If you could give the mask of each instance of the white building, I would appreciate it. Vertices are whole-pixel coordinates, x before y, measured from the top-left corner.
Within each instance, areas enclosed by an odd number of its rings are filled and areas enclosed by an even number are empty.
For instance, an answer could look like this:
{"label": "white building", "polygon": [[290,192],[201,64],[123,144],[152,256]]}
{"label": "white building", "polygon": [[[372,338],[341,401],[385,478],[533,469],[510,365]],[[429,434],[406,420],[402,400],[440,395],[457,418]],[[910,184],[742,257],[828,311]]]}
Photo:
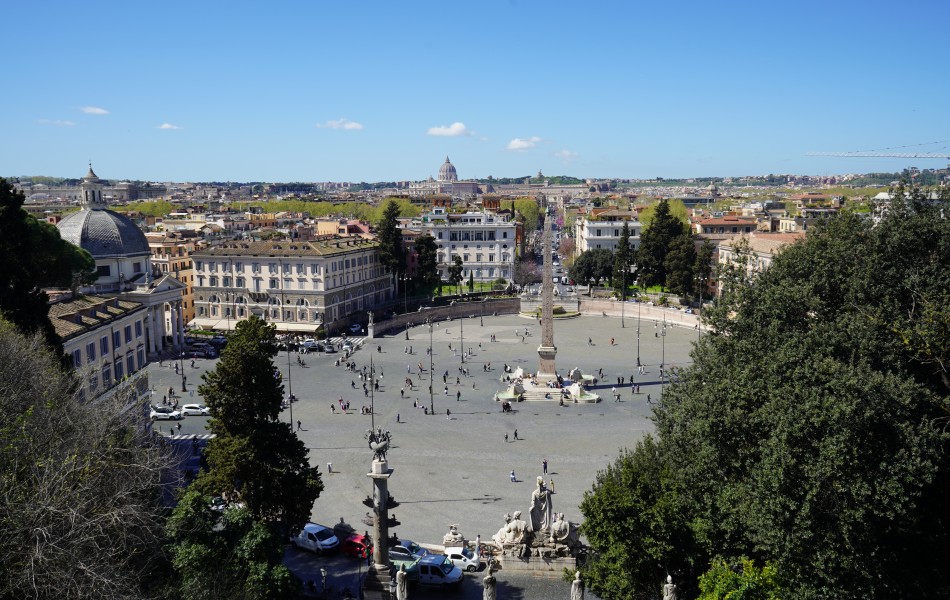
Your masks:
{"label": "white building", "polygon": [[575,251],[577,255],[588,250],[597,249],[606,249],[614,252],[618,247],[624,223],[628,223],[630,248],[634,250],[639,248],[642,229],[642,225],[636,218],[636,213],[627,211],[610,210],[591,217],[578,217],[575,222]]}
{"label": "white building", "polygon": [[95,397],[108,390],[125,379],[131,377],[146,366],[147,360],[145,335],[148,315],[146,307],[139,303],[120,299],[100,296],[82,296],[54,303],[50,306],[49,317],[56,332],[62,341],[65,354],[72,358],[73,367],[83,376],[83,388],[87,398]]}
{"label": "white building", "polygon": [[233,330],[238,321],[254,315],[275,325],[278,331],[313,333],[323,324],[331,332],[352,323],[364,321],[367,312],[385,306],[393,299],[393,278],[379,261],[377,242],[357,236],[329,236],[315,241],[230,241],[196,252],[192,256],[196,281],[194,288],[196,316],[192,324],[205,329]]}
{"label": "white building", "polygon": [[164,351],[181,348],[184,344],[184,324],[182,302],[185,286],[171,275],[155,271],[151,263],[151,251],[144,233],[128,218],[104,208],[101,182],[91,168],[80,184],[81,210],[68,215],[57,224],[61,238],[88,251],[95,260],[98,279],[90,286],[83,289],[84,293],[115,297],[143,305],[146,310],[144,336],[144,343],[149,354],[156,355]]}
{"label": "white building", "polygon": [[500,278],[512,280],[516,250],[516,224],[508,221],[506,217],[488,212],[470,212],[459,214],[448,213],[442,208],[437,208],[414,221],[411,227],[428,233],[436,240],[439,269],[443,280],[449,280],[449,267],[457,256],[462,259],[464,277],[467,282],[470,274],[477,281],[489,282]]}

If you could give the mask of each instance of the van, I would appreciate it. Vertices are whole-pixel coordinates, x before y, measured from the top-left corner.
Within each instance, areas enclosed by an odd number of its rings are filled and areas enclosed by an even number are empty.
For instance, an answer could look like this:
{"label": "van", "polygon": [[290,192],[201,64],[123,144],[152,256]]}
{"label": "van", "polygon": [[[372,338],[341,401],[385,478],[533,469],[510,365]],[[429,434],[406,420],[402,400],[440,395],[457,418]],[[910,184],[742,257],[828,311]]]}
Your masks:
{"label": "van", "polygon": [[448,557],[441,555],[429,555],[419,559],[417,566],[419,573],[419,583],[425,585],[454,585],[460,583],[463,578],[463,574],[460,568],[453,563]]}
{"label": "van", "polygon": [[339,541],[331,529],[321,525],[313,523],[307,523],[296,536],[291,537],[291,544],[296,548],[301,548],[318,553],[322,553],[329,552],[336,549],[339,545]]}

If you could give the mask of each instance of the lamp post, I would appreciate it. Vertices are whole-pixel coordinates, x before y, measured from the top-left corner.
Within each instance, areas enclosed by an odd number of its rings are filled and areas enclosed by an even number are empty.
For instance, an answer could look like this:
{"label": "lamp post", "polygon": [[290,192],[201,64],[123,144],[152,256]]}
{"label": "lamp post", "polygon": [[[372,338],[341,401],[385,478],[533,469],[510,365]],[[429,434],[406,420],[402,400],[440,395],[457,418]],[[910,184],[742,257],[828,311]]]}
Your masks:
{"label": "lamp post", "polygon": [[289,339],[287,345],[288,389],[288,400],[291,429],[293,431],[294,426],[293,411],[293,399],[292,386],[291,363],[291,349]]}
{"label": "lamp post", "polygon": [[637,301],[638,307],[637,336],[637,366],[640,367],[641,365],[640,352],[640,344],[641,322],[641,305],[642,303],[639,297],[639,286],[640,282],[638,277],[637,284],[637,290],[638,296]]}
{"label": "lamp post", "polygon": [[225,306],[227,321],[227,329],[229,333],[231,330],[230,320],[231,318],[231,303],[230,305],[231,296],[230,292],[225,292],[225,298],[226,306]]}
{"label": "lamp post", "polygon": [[429,374],[430,415],[434,415],[433,381],[433,329],[434,325],[430,319],[427,320],[430,336],[429,355],[430,357]]}
{"label": "lamp post", "polygon": [[404,313],[407,313],[407,295],[408,283],[410,280],[409,274],[405,274],[400,277],[400,281],[403,283],[404,297]]}
{"label": "lamp post", "polygon": [[180,356],[180,370],[182,378],[182,386],[181,390],[183,393],[187,391],[186,386],[186,378],[184,368],[184,360],[185,352],[184,347],[179,348]]}
{"label": "lamp post", "polygon": [[626,282],[626,267],[624,267],[622,277],[621,305],[621,320],[622,328],[625,328],[625,304]]}
{"label": "lamp post", "polygon": [[373,357],[371,353],[370,368],[370,385],[371,413],[370,411],[371,419],[371,430],[375,432],[375,422],[374,399],[374,395],[375,381],[376,383],[374,364]]}
{"label": "lamp post", "polygon": [[665,315],[664,311],[664,319],[663,326],[661,331],[662,345],[662,355],[660,368],[661,376],[661,394],[665,388],[665,338],[667,334],[667,329]]}
{"label": "lamp post", "polygon": [[460,339],[461,361],[464,365],[465,362],[464,337],[464,330],[463,326],[464,322],[464,315],[459,317],[460,331]]}

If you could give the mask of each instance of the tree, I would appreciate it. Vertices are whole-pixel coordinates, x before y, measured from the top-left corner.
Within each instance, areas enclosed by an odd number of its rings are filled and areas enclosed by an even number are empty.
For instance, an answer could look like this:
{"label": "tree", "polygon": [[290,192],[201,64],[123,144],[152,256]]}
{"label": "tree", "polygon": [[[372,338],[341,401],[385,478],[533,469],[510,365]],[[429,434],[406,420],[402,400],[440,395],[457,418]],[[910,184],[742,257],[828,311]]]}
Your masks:
{"label": "tree", "polygon": [[704,295],[708,299],[710,294],[706,293],[712,276],[714,247],[709,240],[704,240],[697,254],[694,269],[694,275],[696,279],[696,288],[701,300]]}
{"label": "tree", "polygon": [[456,255],[448,269],[450,283],[456,287],[456,293],[460,292],[459,287],[463,279],[463,262],[460,256]]}
{"label": "tree", "polygon": [[[693,566],[680,575],[686,586],[693,586],[713,555],[732,565],[746,557],[774,567],[784,598],[944,598],[950,596],[950,575],[943,567],[950,556],[950,530],[944,502],[950,491],[950,433],[947,429],[950,349],[950,239],[950,191],[933,201],[914,189],[907,199],[899,189],[888,212],[878,223],[845,214],[811,229],[807,238],[782,250],[767,270],[731,283],[704,317],[712,331],[698,342],[691,366],[680,370],[655,410],[659,468],[671,478],[669,486],[678,493],[677,511],[688,524],[689,536],[673,546],[673,562]],[[673,540],[683,530],[660,522],[652,539]],[[623,579],[625,566],[600,564],[604,580]],[[618,526],[624,539],[636,539],[641,531],[636,522]],[[600,530],[609,521],[591,511],[587,530]]]}
{"label": "tree", "polygon": [[601,280],[610,278],[613,268],[613,253],[606,249],[594,249],[582,252],[569,270],[570,278],[578,284],[591,286],[599,284]]}
{"label": "tree", "polygon": [[723,560],[716,560],[710,569],[699,578],[700,594],[697,600],[779,600],[787,596],[779,584],[775,567],[768,564],[759,568],[752,559],[742,558],[739,565],[733,567]]}
{"label": "tree", "polygon": [[438,268],[437,253],[437,247],[435,239],[430,234],[425,234],[418,237],[415,242],[415,248],[418,255],[418,266],[416,277],[419,282],[426,286],[433,286],[439,283],[440,277]]}
{"label": "tree", "polygon": [[474,291],[474,282],[473,273],[471,270],[469,273],[468,285],[469,293],[473,293]]}
{"label": "tree", "polygon": [[672,241],[664,260],[663,266],[666,273],[665,286],[671,292],[687,298],[693,294],[695,281],[694,270],[697,259],[694,242],[689,234],[676,236]]}
{"label": "tree", "polygon": [[630,246],[630,229],[627,221],[624,221],[621,231],[620,239],[618,241],[617,249],[614,253],[614,263],[612,276],[613,286],[619,291],[621,291],[622,300],[625,299],[626,291],[626,284],[630,282],[630,276],[629,272],[633,257],[633,252]]}
{"label": "tree", "polygon": [[541,280],[541,270],[537,262],[535,255],[533,253],[526,256],[520,257],[517,261],[514,273],[514,280],[517,285],[524,286],[540,282]]}
{"label": "tree", "polygon": [[28,337],[18,334],[10,323],[0,321],[0,512],[0,598],[89,598],[128,599],[148,597],[148,584],[159,577],[163,561],[161,547],[165,508],[161,504],[161,495],[175,474],[167,447],[142,428],[143,413],[136,398],[120,391],[89,402],[77,394],[75,376],[63,372],[60,363],[37,332]]}
{"label": "tree", "polygon": [[22,209],[26,197],[0,177],[0,255],[5,259],[0,262],[0,317],[7,319],[26,335],[41,330],[50,348],[62,359],[62,344],[48,317],[49,308],[47,295],[42,287],[69,287],[76,283],[87,283],[95,280],[95,262],[89,253],[61,239],[55,226],[37,220]]}
{"label": "tree", "polygon": [[645,227],[641,237],[641,243],[637,255],[637,262],[643,273],[643,283],[647,286],[662,284],[666,283],[666,274],[665,261],[667,253],[677,238],[688,234],[686,226],[670,212],[668,200],[662,200],[656,205],[649,225]]}
{"label": "tree", "polygon": [[680,584],[682,597],[690,597],[693,590],[692,578],[705,566],[705,555],[696,549],[696,543],[689,525],[690,513],[685,496],[676,489],[676,478],[668,468],[655,439],[648,435],[638,443],[634,451],[622,451],[619,457],[604,470],[598,472],[591,490],[585,493],[580,508],[585,520],[580,528],[592,550],[584,567],[584,581],[599,597],[607,599],[654,600],[660,584],[668,574],[673,574]]}
{"label": "tree", "polygon": [[191,489],[180,500],[167,524],[167,530],[172,564],[180,578],[175,593],[189,600],[228,600],[234,598],[242,600],[287,599],[298,597],[301,585],[299,581],[282,562],[284,550],[284,537],[272,527],[254,518],[246,508],[228,508],[222,514],[210,509],[210,499]]}
{"label": "tree", "polygon": [[201,473],[193,485],[196,490],[212,497],[224,493],[239,494],[255,518],[277,523],[286,531],[296,530],[308,521],[313,503],[324,487],[318,471],[308,463],[306,447],[293,431],[292,425],[279,421],[283,392],[272,358],[278,353],[273,328],[254,316],[238,323],[214,370],[205,374],[199,390],[211,412],[209,430],[217,436],[209,443],[206,453],[211,469]]}
{"label": "tree", "polygon": [[379,255],[381,263],[393,276],[394,280],[398,281],[398,275],[405,270],[405,259],[401,231],[397,226],[400,213],[400,207],[392,198],[385,206],[383,213],[380,219],[377,231],[377,237],[379,245]]}

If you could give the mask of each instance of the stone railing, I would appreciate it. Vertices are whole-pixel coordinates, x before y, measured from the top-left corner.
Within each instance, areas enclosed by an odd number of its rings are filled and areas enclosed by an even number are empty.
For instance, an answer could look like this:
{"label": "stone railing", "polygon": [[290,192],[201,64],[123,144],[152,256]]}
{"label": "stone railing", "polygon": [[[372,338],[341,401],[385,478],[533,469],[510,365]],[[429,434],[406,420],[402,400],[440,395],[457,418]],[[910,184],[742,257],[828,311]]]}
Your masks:
{"label": "stone railing", "polygon": [[434,321],[443,321],[449,318],[455,319],[471,317],[490,316],[494,314],[515,314],[519,312],[521,301],[517,298],[503,298],[499,299],[488,299],[481,301],[457,302],[453,305],[434,307],[422,307],[419,311],[397,315],[387,320],[375,322],[372,329],[372,338],[387,333],[404,330],[409,326],[415,326],[425,323],[428,318]]}

